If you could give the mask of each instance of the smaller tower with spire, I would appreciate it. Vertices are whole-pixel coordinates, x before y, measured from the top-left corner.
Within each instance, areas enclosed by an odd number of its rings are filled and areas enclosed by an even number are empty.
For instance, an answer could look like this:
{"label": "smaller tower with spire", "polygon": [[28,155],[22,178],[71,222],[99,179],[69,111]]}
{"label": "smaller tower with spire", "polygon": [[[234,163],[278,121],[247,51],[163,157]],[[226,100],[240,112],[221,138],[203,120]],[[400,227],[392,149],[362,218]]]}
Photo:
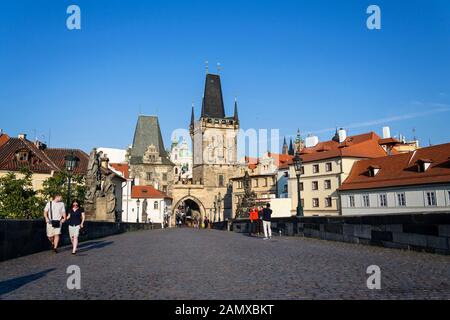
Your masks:
{"label": "smaller tower with spire", "polygon": [[287,155],[289,151],[288,148],[287,142],[286,141],[286,137],[284,137],[284,140],[282,148],[282,154]]}

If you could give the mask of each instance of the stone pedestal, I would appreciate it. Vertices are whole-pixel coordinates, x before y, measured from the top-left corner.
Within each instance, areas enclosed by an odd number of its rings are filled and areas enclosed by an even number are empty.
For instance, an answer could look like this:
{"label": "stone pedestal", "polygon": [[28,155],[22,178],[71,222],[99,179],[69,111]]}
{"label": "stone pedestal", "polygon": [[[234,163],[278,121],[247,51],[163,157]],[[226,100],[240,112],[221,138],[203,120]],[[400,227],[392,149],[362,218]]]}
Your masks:
{"label": "stone pedestal", "polygon": [[96,201],[95,206],[86,206],[85,210],[86,212],[86,219],[92,221],[102,221],[115,222],[115,218],[114,214],[109,214],[107,208],[107,199],[103,197],[101,197],[96,199]]}

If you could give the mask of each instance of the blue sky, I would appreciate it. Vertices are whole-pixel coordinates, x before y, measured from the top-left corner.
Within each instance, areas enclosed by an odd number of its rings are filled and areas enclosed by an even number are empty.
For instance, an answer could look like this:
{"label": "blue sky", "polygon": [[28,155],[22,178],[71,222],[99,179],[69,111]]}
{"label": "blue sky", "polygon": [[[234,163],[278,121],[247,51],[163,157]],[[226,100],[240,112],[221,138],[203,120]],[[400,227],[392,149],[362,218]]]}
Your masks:
{"label": "blue sky", "polygon": [[[351,135],[372,130],[381,133],[382,125],[390,125],[393,136],[399,133],[411,138],[414,127],[423,145],[450,142],[450,1],[402,1],[326,0],[290,1],[180,1],[50,0],[30,1],[2,1],[0,16],[0,128],[14,136],[21,132],[46,140],[51,129],[51,147],[77,147],[88,151],[95,146],[124,148],[131,144],[138,114],[158,114],[167,148],[172,130],[189,126],[191,102],[196,104],[196,116],[199,116],[205,72],[204,60],[209,60],[211,73],[216,71],[215,63],[220,62],[224,97],[227,113],[232,114],[234,96],[238,97],[242,128],[280,128],[282,135],[295,135],[297,129],[318,134],[321,140],[330,139],[334,127],[346,127]],[[380,5],[382,15],[382,30],[371,31],[366,28],[366,8],[371,4]],[[81,7],[82,30],[70,31],[66,28],[66,9],[72,3]]]}

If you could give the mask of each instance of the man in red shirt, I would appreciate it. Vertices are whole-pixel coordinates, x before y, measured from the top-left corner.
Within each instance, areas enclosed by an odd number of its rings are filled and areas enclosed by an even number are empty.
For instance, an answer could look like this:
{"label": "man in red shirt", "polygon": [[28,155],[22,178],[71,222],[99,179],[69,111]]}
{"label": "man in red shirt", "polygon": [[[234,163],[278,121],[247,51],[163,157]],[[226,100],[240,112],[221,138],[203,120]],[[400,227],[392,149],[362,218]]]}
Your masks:
{"label": "man in red shirt", "polygon": [[255,234],[256,232],[256,225],[258,222],[259,217],[257,208],[256,207],[252,207],[250,210],[249,214],[250,216],[249,235],[251,236]]}

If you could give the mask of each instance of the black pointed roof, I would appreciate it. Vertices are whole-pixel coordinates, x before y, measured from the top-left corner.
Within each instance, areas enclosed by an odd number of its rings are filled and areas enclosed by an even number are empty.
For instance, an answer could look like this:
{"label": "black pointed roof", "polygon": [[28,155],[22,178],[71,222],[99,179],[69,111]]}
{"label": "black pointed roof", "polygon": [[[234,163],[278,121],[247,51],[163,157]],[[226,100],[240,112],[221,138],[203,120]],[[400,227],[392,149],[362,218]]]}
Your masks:
{"label": "black pointed roof", "polygon": [[290,141],[288,153],[290,155],[294,155],[295,152],[294,151],[293,142],[291,137],[290,140]]}
{"label": "black pointed roof", "polygon": [[220,77],[219,75],[211,74],[207,74],[205,84],[204,96],[202,104],[202,110],[201,117],[210,118],[225,118],[225,113],[222,93]]}
{"label": "black pointed roof", "polygon": [[193,127],[194,125],[195,120],[193,119],[195,119],[194,112],[194,105],[192,105],[191,119],[190,126]]}

